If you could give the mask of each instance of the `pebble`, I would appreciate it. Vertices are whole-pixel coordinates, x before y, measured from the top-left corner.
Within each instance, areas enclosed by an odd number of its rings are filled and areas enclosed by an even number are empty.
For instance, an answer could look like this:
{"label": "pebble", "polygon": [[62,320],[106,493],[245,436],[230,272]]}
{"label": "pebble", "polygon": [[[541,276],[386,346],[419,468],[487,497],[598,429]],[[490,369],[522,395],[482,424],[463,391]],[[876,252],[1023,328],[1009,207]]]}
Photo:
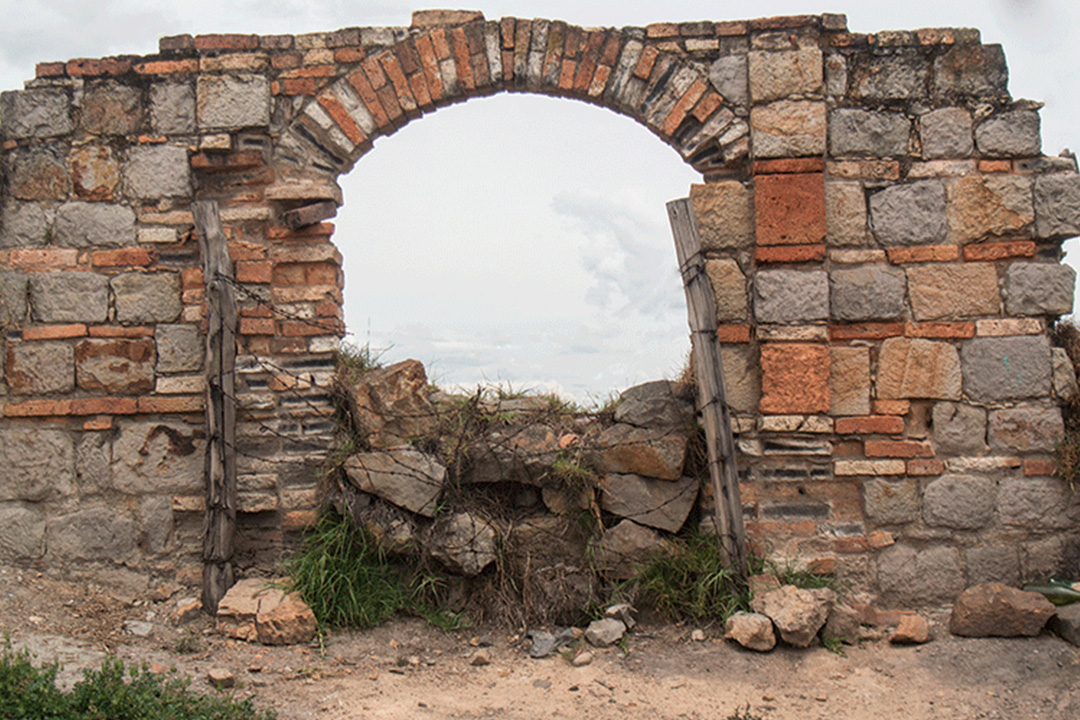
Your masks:
{"label": "pebble", "polygon": [[470,659],[470,665],[475,666],[484,666],[489,665],[491,661],[489,654],[484,650],[482,649],[475,652]]}
{"label": "pebble", "polygon": [[700,629],[694,629],[691,634],[691,640],[694,642],[703,642],[707,639],[704,631]]}
{"label": "pebble", "polygon": [[148,637],[153,631],[153,625],[148,622],[129,620],[124,622],[124,630],[130,634],[140,637]]}
{"label": "pebble", "polygon": [[236,685],[236,675],[231,671],[225,668],[211,668],[207,674],[208,683],[217,688],[230,688]]}
{"label": "pebble", "polygon": [[573,666],[578,667],[589,665],[594,659],[594,654],[590,651],[585,651],[578,654],[573,658],[572,663]]}

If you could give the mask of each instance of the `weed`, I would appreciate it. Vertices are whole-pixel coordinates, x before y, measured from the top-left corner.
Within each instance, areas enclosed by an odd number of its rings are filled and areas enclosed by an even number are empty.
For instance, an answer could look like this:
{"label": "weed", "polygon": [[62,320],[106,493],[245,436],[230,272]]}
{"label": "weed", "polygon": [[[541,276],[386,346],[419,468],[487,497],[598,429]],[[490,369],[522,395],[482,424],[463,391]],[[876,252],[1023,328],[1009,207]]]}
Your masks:
{"label": "weed", "polygon": [[174,651],[179,654],[194,654],[200,652],[203,646],[202,640],[193,632],[189,631],[176,640],[173,646]]}
{"label": "weed", "polygon": [[372,350],[369,344],[359,346],[348,343],[342,343],[336,357],[339,379],[347,386],[353,383],[366,373],[381,367],[381,357],[389,348],[384,349],[376,352]]}
{"label": "weed", "polygon": [[834,575],[818,573],[805,569],[797,569],[795,565],[789,562],[781,566],[772,561],[766,560],[764,564],[772,572],[776,575],[781,585],[793,585],[800,588],[810,589],[827,588],[837,590],[839,584]]}
{"label": "weed", "polygon": [[750,705],[748,704],[743,708],[739,708],[737,707],[733,714],[732,714],[722,719],[724,720],[763,720],[760,716],[750,713]]}
{"label": "weed", "polygon": [[595,471],[579,463],[564,453],[562,453],[553,461],[550,474],[568,488],[578,490],[596,487],[599,478]]}
{"label": "weed", "polygon": [[823,647],[827,650],[842,657],[846,657],[843,641],[839,637],[823,634],[821,636],[821,642]]}
{"label": "weed", "polygon": [[[1070,490],[1075,490],[1080,480],[1080,394],[1075,394],[1071,397],[1060,399],[1066,435],[1056,449],[1057,475],[1068,484]],[[1072,320],[1059,320],[1052,329],[1052,339],[1054,344],[1064,349],[1075,369],[1080,368],[1080,327]]]}

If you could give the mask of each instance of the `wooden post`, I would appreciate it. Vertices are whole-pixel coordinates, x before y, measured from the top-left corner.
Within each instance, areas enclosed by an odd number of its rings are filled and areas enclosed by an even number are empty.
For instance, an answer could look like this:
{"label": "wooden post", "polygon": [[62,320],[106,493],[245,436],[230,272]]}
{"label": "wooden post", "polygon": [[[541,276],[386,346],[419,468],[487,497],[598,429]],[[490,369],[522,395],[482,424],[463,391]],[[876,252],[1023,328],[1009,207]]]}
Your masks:
{"label": "wooden post", "polygon": [[208,309],[208,324],[206,345],[207,400],[206,505],[203,550],[204,565],[202,599],[204,610],[214,615],[221,599],[234,582],[232,561],[236,528],[237,484],[235,445],[235,376],[237,308],[233,284],[233,269],[216,201],[195,201],[192,208],[203,263]]}
{"label": "wooden post", "polygon": [[748,575],[746,542],[730,415],[726,400],[719,341],[717,335],[718,324],[713,290],[707,274],[695,217],[689,198],[683,198],[666,203],[687,301],[688,317],[692,341],[692,354],[699,398],[699,405],[705,428],[710,474],[715,496],[715,518],[726,562],[742,583]]}

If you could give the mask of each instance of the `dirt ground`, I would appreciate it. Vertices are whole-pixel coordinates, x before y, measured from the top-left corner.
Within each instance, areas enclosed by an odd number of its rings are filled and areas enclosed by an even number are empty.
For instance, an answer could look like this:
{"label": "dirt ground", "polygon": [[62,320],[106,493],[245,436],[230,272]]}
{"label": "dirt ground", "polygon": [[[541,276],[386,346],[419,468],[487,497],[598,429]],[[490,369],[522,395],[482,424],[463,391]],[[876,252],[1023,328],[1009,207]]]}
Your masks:
{"label": "dirt ground", "polygon": [[[919,647],[902,647],[867,641],[839,656],[820,647],[807,650],[780,648],[766,655],[742,650],[719,638],[719,627],[705,627],[706,640],[694,643],[689,626],[652,625],[636,629],[622,648],[598,651],[590,664],[577,668],[558,655],[538,660],[527,657],[527,641],[504,630],[476,628],[446,634],[416,619],[402,619],[371,631],[334,634],[324,647],[273,648],[227,640],[213,633],[206,617],[176,629],[167,622],[170,610],[182,593],[141,593],[41,576],[31,571],[0,567],[0,632],[44,662],[57,659],[63,664],[62,682],[73,683],[82,668],[98,665],[106,652],[192,677],[195,690],[213,692],[205,678],[210,668],[227,668],[237,675],[237,687],[229,691],[243,698],[252,693],[260,707],[274,707],[282,720],[313,718],[391,720],[402,718],[621,718],[694,718],[721,720],[744,708],[765,720],[908,718],[989,719],[1080,718],[1080,651],[1048,633],[1032,639],[965,639],[952,637],[937,622],[932,643]],[[125,630],[124,621],[150,622],[153,630],[144,638]],[[486,666],[469,664],[480,646],[491,658]]]}

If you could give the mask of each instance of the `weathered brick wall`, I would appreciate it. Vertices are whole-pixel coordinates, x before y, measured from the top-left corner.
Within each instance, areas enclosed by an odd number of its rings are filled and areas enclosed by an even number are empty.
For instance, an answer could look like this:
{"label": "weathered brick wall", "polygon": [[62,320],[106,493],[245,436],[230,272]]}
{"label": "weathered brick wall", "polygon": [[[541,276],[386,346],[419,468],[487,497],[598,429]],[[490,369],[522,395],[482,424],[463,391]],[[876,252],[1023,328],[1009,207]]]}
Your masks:
{"label": "weathered brick wall", "polygon": [[717,295],[728,389],[739,433],[747,523],[756,542],[836,568],[850,583],[904,603],[935,603],[980,580],[1042,577],[1068,562],[1077,540],[1077,504],[1053,474],[1053,449],[1063,430],[1057,400],[1075,384],[1069,363],[1048,341],[1048,324],[1072,307],[1073,272],[1060,264],[1062,240],[1080,232],[1080,178],[1072,161],[1041,156],[1037,105],[1008,97],[1003,52],[964,28],[851,35],[838,15],[588,30],[545,20],[484,21],[469,13],[427,13],[407,28],[358,28],[301,36],[210,35],[163,38],[157,55],[40,64],[36,79],[0,100],[4,182],[0,216],[0,291],[7,326],[0,453],[9,470],[0,479],[0,556],[52,566],[118,563],[167,576],[197,577],[202,515],[204,286],[189,206],[194,198],[218,198],[236,269],[241,312],[238,398],[244,411],[239,436],[242,562],[268,562],[284,536],[312,519],[318,500],[318,452],[332,434],[326,388],[341,327],[341,259],[328,222],[290,229],[282,214],[320,201],[343,202],[336,182],[379,137],[442,105],[505,90],[574,97],[628,115],[648,127],[705,176],[691,190]]}

